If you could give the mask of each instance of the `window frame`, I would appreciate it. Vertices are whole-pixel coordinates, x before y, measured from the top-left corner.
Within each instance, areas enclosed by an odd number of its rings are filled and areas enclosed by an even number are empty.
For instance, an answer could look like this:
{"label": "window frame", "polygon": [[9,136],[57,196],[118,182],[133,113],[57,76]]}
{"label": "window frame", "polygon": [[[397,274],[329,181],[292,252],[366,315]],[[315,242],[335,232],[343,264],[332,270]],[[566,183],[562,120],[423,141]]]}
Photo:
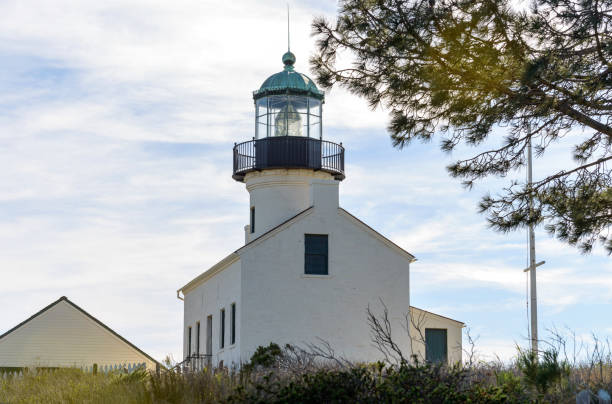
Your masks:
{"label": "window frame", "polygon": [[[304,275],[311,276],[330,276],[329,265],[329,234],[310,234],[306,233],[308,234],[304,234]],[[308,265],[313,263],[309,261],[309,257],[324,257],[324,273],[320,272],[308,272],[312,267]],[[313,240],[319,238],[325,237],[325,253],[320,252],[316,251],[313,252],[311,246],[311,250],[309,253],[309,239]]]}
{"label": "window frame", "polygon": [[234,301],[230,306],[230,345],[234,345],[236,342],[236,304]]}
{"label": "window frame", "polygon": [[254,233],[255,231],[255,206],[251,206],[250,211],[250,233]]}
{"label": "window frame", "polygon": [[192,337],[192,327],[190,326],[188,326],[188,340],[187,357],[191,357],[191,353]]}
{"label": "window frame", "polygon": [[[428,327],[425,330],[425,358],[427,362],[432,363],[442,363],[447,364],[449,359],[448,339],[449,337],[448,328]],[[439,332],[443,330],[444,340],[444,346],[443,344],[444,352],[444,356],[441,361],[430,360],[428,357],[433,354],[428,350],[432,347],[428,342],[428,334],[435,332]]]}
{"label": "window frame", "polygon": [[213,315],[211,314],[206,317],[207,321],[206,347],[206,355],[212,355],[213,353],[213,326],[214,328],[213,319]]}
{"label": "window frame", "polygon": [[225,347],[225,308],[220,309],[220,328],[219,343],[220,349],[224,349]]}
{"label": "window frame", "polygon": [[201,328],[200,321],[197,321],[196,324],[196,355],[199,355],[200,353],[200,346]]}

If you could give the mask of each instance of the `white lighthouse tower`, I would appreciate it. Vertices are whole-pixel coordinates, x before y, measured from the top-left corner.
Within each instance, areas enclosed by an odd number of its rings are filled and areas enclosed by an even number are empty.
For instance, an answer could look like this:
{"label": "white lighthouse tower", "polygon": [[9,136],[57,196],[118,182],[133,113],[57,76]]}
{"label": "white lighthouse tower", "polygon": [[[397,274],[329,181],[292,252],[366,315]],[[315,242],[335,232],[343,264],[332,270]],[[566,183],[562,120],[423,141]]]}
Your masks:
{"label": "white lighthouse tower", "polygon": [[254,239],[303,210],[314,205],[317,200],[322,207],[338,208],[338,182],[344,179],[344,149],[342,145],[323,140],[322,111],[325,96],[308,77],[294,70],[295,56],[289,51],[283,55],[284,70],[267,78],[260,88],[253,93],[255,108],[255,139],[234,145],[234,179],[245,183],[250,195],[250,223],[245,229],[247,242]]}
{"label": "white lighthouse tower", "polygon": [[[253,95],[255,106],[255,134],[251,140],[233,146],[233,179],[245,184],[250,196],[250,223],[245,226],[245,243],[179,289],[176,294],[184,303],[184,364],[192,368],[222,364],[232,366],[248,361],[255,350],[270,343],[301,345],[326,341],[343,357],[362,362],[381,360],[381,354],[372,343],[365,309],[382,310],[381,300],[387,306],[396,342],[409,357],[413,349],[406,322],[410,309],[409,267],[415,257],[339,206],[339,184],[345,178],[343,145],[324,140],[323,111],[324,95],[308,77],[294,70],[295,56],[289,51],[283,55],[284,70],[269,77]],[[429,313],[431,346],[427,352],[423,340],[422,353],[436,360],[456,361],[461,359],[461,329],[462,323]]]}

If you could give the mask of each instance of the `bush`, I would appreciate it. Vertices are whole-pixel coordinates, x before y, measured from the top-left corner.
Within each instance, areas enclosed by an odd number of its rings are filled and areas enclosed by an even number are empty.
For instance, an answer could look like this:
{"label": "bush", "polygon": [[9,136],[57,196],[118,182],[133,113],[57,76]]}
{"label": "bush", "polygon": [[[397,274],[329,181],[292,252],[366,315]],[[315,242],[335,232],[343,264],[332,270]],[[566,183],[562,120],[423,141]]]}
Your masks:
{"label": "bush", "polygon": [[517,365],[523,374],[526,384],[533,389],[535,389],[539,395],[545,395],[554,384],[560,383],[563,377],[569,376],[569,366],[564,362],[558,360],[558,352],[551,350],[547,350],[543,352],[540,359],[533,351],[526,351],[519,349]]}
{"label": "bush", "polygon": [[257,347],[249,362],[249,363],[243,365],[243,369],[247,371],[251,371],[259,367],[267,368],[271,368],[278,360],[283,354],[281,348],[275,343],[271,342],[267,347],[261,346]]}
{"label": "bush", "polygon": [[301,403],[305,404],[316,403],[413,403],[417,402],[438,403],[457,403],[461,402],[482,403],[512,403],[527,402],[526,396],[522,392],[505,385],[500,386],[486,385],[468,382],[469,370],[458,367],[448,368],[440,365],[424,364],[411,365],[405,364],[398,367],[372,366],[357,366],[344,369],[321,369],[292,378],[283,378],[272,372],[249,385],[240,386],[227,400],[231,403]]}

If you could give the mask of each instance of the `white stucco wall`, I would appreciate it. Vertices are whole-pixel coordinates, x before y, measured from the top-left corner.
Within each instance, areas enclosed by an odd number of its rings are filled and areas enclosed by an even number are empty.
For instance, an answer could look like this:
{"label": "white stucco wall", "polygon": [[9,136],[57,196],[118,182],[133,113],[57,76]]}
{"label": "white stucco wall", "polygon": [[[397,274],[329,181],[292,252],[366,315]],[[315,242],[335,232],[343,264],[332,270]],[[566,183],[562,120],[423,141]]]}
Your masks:
{"label": "white stucco wall", "polygon": [[47,310],[7,335],[0,340],[0,367],[27,367],[31,366],[44,367],[90,367],[95,363],[100,366],[125,364],[146,363],[147,369],[155,369],[156,363],[151,360],[67,302],[62,300]]}
{"label": "white stucco wall", "polygon": [[[187,355],[187,327],[192,326],[192,342],[196,337],[196,322],[201,321],[201,353],[205,350],[206,316],[213,313],[213,363],[223,360],[225,365],[248,361],[256,348],[270,343],[304,345],[308,343],[319,343],[321,339],[329,342],[338,354],[355,361],[374,361],[382,358],[381,353],[372,345],[366,313],[368,305],[377,313],[382,313],[381,298],[390,311],[394,335],[406,354],[410,356],[410,339],[403,327],[410,306],[409,291],[409,266],[412,256],[342,210],[338,205],[339,182],[326,173],[309,170],[266,170],[247,174],[245,180],[251,199],[251,205],[256,207],[256,232],[247,235],[245,242],[254,241],[236,251],[240,262],[215,267],[183,288],[185,298],[184,355]],[[304,275],[304,234],[327,234],[329,242],[329,276]],[[238,338],[236,347],[218,352],[219,309],[237,301]],[[300,216],[275,229],[279,225],[301,212]]]}
{"label": "white stucco wall", "polygon": [[311,187],[312,181],[328,181],[335,189],[335,194],[338,194],[338,182],[333,180],[331,174],[325,172],[302,169],[272,169],[260,171],[250,172],[245,177],[246,188],[250,195],[250,207],[255,207],[255,229],[254,233],[249,233],[251,228],[247,229],[246,242],[252,240],[312,205]]}
{"label": "white stucco wall", "polygon": [[443,329],[447,329],[447,360],[449,364],[457,363],[461,363],[462,359],[462,333],[463,323],[414,307],[410,307],[411,315],[410,334],[412,338],[412,348],[419,361],[425,361],[426,355],[424,338],[426,328]]}
{"label": "white stucco wall", "polygon": [[[222,360],[225,366],[231,367],[240,363],[241,319],[242,314],[241,291],[241,260],[236,260],[228,266],[217,273],[209,279],[184,292],[184,318],[183,341],[183,358],[188,355],[188,327],[192,326],[192,353],[196,353],[197,321],[201,323],[200,348],[200,354],[206,354],[206,332],[207,316],[212,315],[212,359],[215,366]],[[235,344],[231,344],[231,303],[236,303],[236,339]],[[225,321],[225,347],[220,349],[220,309],[225,309],[226,316]]]}
{"label": "white stucco wall", "polygon": [[[319,338],[329,342],[338,354],[357,361],[373,361],[381,358],[380,352],[372,346],[369,327],[366,322],[366,309],[369,304],[374,311],[381,311],[380,298],[390,310],[394,334],[409,357],[410,339],[402,327],[403,317],[409,310],[409,269],[410,257],[394,249],[337,208],[337,189],[324,183],[314,189],[314,209],[278,234],[257,241],[239,252],[242,263],[242,357],[248,359],[257,347],[271,342],[296,344],[317,343]],[[304,234],[329,234],[329,276],[304,275]]]}

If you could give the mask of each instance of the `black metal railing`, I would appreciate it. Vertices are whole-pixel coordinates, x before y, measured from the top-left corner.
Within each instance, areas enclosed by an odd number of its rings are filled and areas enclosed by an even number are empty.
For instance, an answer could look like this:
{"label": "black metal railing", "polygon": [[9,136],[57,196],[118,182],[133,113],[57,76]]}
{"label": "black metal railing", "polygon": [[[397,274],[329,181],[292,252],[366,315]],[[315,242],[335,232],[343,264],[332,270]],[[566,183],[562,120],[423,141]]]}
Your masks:
{"label": "black metal railing", "polygon": [[181,362],[175,365],[173,369],[178,372],[183,373],[197,372],[202,370],[206,368],[210,369],[212,364],[212,355],[206,354],[193,354],[188,356]]}
{"label": "black metal railing", "polygon": [[271,168],[307,168],[325,171],[333,174],[336,179],[341,180],[345,178],[344,171],[344,149],[342,145],[320,139],[292,136],[281,136],[277,137],[271,137],[235,144],[233,151],[233,178],[241,182],[247,172]]}

